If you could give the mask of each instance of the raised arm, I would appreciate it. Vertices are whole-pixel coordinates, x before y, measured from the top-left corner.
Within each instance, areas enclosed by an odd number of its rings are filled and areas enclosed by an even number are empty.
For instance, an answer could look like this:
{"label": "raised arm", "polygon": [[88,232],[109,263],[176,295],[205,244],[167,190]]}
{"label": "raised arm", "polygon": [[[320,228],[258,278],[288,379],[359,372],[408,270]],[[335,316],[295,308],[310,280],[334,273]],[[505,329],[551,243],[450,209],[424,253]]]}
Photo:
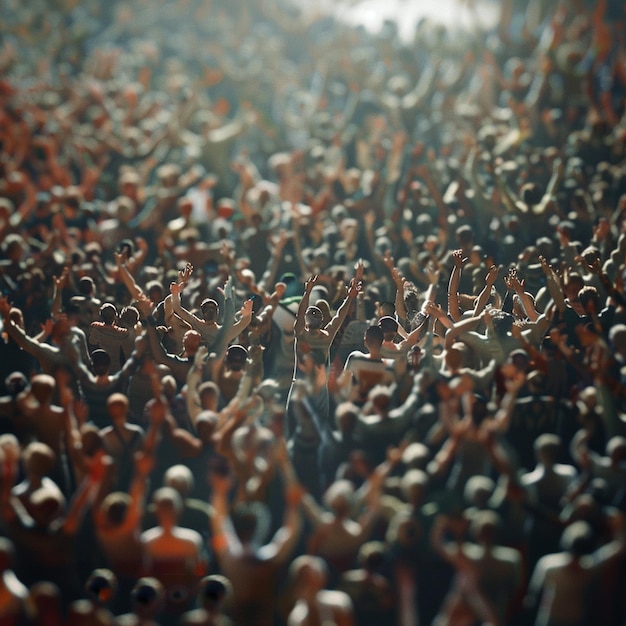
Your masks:
{"label": "raised arm", "polygon": [[462,319],[462,315],[459,302],[459,288],[461,275],[463,266],[468,260],[468,258],[464,258],[461,250],[455,250],[452,254],[454,264],[450,276],[448,287],[448,313],[450,317],[455,323]]}
{"label": "raised arm", "polygon": [[357,278],[353,278],[350,283],[348,290],[348,294],[334,316],[325,328],[329,334],[331,343],[336,334],[344,322],[348,314],[353,303],[361,290],[362,283]]}
{"label": "raised arm", "polygon": [[546,259],[542,255],[539,258],[542,269],[546,277],[547,285],[548,290],[557,309],[562,314],[566,308],[565,296],[557,275],[549,265]]}
{"label": "raised arm", "polygon": [[491,296],[499,271],[499,267],[494,264],[489,268],[487,276],[485,278],[485,285],[478,297],[475,303],[474,310],[474,315],[478,315],[483,312]]}
{"label": "raised arm", "polygon": [[306,322],[305,321],[305,314],[310,302],[310,295],[312,290],[317,283],[319,278],[318,275],[313,275],[306,280],[305,285],[305,290],[302,298],[299,304],[294,325],[294,331],[296,336],[300,334],[304,331]]}

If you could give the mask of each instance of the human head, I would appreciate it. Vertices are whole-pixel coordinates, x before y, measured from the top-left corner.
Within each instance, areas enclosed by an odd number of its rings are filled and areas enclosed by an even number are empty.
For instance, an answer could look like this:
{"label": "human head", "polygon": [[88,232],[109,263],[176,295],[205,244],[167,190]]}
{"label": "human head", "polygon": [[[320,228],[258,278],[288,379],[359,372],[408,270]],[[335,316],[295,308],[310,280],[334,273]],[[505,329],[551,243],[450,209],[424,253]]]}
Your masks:
{"label": "human head", "polygon": [[384,333],[380,326],[376,325],[372,325],[367,328],[365,332],[364,339],[364,345],[370,352],[374,351],[378,352],[380,349],[384,340]]}
{"label": "human head", "polygon": [[477,543],[491,545],[495,543],[500,525],[500,518],[495,512],[488,510],[478,512],[474,515],[470,525],[470,534]]}
{"label": "human head", "polygon": [[206,298],[201,302],[200,307],[201,312],[203,317],[206,322],[216,322],[218,318],[219,312],[219,307],[218,302],[211,298]]}
{"label": "human head", "polygon": [[308,329],[313,330],[317,330],[321,328],[323,323],[323,313],[321,309],[317,306],[312,305],[306,308],[305,315],[305,322]]}
{"label": "human head", "polygon": [[359,408],[356,405],[350,402],[343,402],[338,405],[335,412],[335,418],[340,432],[344,434],[351,433],[358,423]]}
{"label": "human head", "polygon": [[85,591],[89,599],[95,603],[102,605],[111,601],[116,594],[118,585],[116,576],[111,570],[104,568],[99,568],[92,571],[85,584]]}
{"label": "human head", "polygon": [[97,349],[92,352],[91,356],[94,374],[99,375],[105,375],[109,373],[111,363],[111,359],[109,355],[105,350],[101,349]]}
{"label": "human head", "polygon": [[170,467],[165,473],[163,481],[164,486],[172,488],[183,498],[189,495],[193,488],[194,484],[194,480],[192,472],[186,465],[179,464]]}
{"label": "human head", "polygon": [[121,393],[113,393],[107,400],[107,412],[114,423],[125,422],[127,417],[129,402],[127,396]]}
{"label": "human head", "polygon": [[266,505],[260,502],[241,502],[234,506],[231,515],[233,526],[238,537],[242,543],[247,544],[261,545],[265,541],[270,529],[270,514]]}
{"label": "human head", "polygon": [[31,393],[40,404],[45,405],[49,403],[56,388],[56,381],[52,376],[45,374],[36,374],[31,380]]}
{"label": "human head", "polygon": [[230,601],[233,595],[232,585],[226,577],[215,574],[203,578],[199,584],[197,597],[198,606],[209,611],[219,610],[222,606]]}
{"label": "human head", "polygon": [[108,525],[115,527],[120,526],[124,521],[131,502],[130,496],[126,493],[118,491],[109,494],[105,497],[100,506],[100,510]]}
{"label": "human head", "polygon": [[155,616],[161,609],[165,599],[165,591],[162,584],[155,578],[149,577],[145,577],[139,579],[133,588],[131,595],[133,612],[141,618],[149,619]]}
{"label": "human head", "polygon": [[421,503],[429,482],[428,475],[423,470],[417,469],[409,469],[402,478],[401,483],[401,487],[402,493],[407,502],[413,506],[417,506]]}
{"label": "human head", "polygon": [[183,502],[179,493],[171,487],[162,487],[155,492],[153,496],[153,503],[155,506],[156,516],[161,527],[168,530],[174,527],[177,523],[183,508]]}
{"label": "human head", "polygon": [[107,303],[102,304],[99,310],[99,314],[104,324],[109,325],[113,324],[117,317],[117,310],[114,304],[106,302]]}
{"label": "human head", "polygon": [[383,332],[385,341],[392,341],[395,337],[397,333],[398,327],[398,323],[396,319],[390,316],[384,316],[378,320],[378,325]]}
{"label": "human head", "polygon": [[561,446],[561,438],[554,434],[546,433],[537,437],[534,444],[534,448],[537,460],[544,465],[549,466],[554,465],[557,461]]}
{"label": "human head", "polygon": [[344,518],[348,516],[353,505],[354,491],[354,487],[350,481],[341,479],[343,480],[337,480],[330,485],[323,496],[324,504],[339,518]]}
{"label": "human head", "polygon": [[198,386],[198,393],[201,406],[204,410],[217,411],[220,394],[219,386],[214,381],[205,381]]}
{"label": "human head", "polygon": [[328,576],[328,568],[324,560],[320,557],[308,555],[303,555],[295,558],[289,569],[289,577],[300,594],[312,594],[314,595],[325,586]]}
{"label": "human head", "polygon": [[384,564],[386,557],[386,548],[385,543],[378,541],[369,541],[362,545],[358,552],[357,559],[359,566],[371,573],[377,572],[381,570]]}
{"label": "human head", "polygon": [[53,450],[46,444],[42,442],[31,442],[25,448],[22,456],[26,473],[32,478],[36,477],[40,478],[49,474],[55,466],[56,460],[56,456]]}
{"label": "human head", "polygon": [[563,532],[560,543],[563,550],[570,553],[576,557],[581,557],[590,553],[594,549],[595,541],[593,530],[587,521],[575,521],[566,528]]}
{"label": "human head", "polygon": [[229,346],[226,352],[225,363],[229,370],[238,372],[243,371],[246,366],[248,354],[247,350],[243,346],[236,344]]}
{"label": "human head", "polygon": [[5,385],[9,394],[13,397],[15,397],[20,393],[28,388],[29,384],[27,377],[21,372],[15,371],[8,375],[5,379]]}
{"label": "human head", "polygon": [[185,353],[191,356],[195,355],[197,351],[201,344],[202,338],[199,332],[193,329],[189,329],[184,333],[182,342]]}

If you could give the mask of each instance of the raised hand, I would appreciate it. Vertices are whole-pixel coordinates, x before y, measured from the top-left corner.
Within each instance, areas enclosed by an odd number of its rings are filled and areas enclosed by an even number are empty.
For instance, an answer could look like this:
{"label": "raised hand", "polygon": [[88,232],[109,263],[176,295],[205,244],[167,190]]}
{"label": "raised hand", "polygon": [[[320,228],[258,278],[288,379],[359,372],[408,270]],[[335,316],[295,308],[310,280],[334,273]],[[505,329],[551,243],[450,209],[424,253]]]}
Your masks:
{"label": "raised hand", "polygon": [[488,273],[485,279],[485,283],[488,285],[492,285],[496,282],[499,271],[499,267],[494,264],[489,267]]}
{"label": "raised hand", "polygon": [[170,283],[170,292],[172,296],[179,295],[184,289],[185,283],[183,282],[178,283],[174,281]]}
{"label": "raised hand", "polygon": [[194,268],[192,264],[188,262],[186,265],[184,270],[178,272],[178,277],[179,283],[186,283],[189,279],[193,273]]}
{"label": "raised hand", "polygon": [[316,274],[311,276],[306,280],[305,285],[305,292],[310,293],[314,287],[319,281],[319,275]]}
{"label": "raised hand", "polygon": [[209,348],[205,345],[200,345],[197,350],[194,356],[194,365],[197,367],[201,367],[209,353]]}
{"label": "raised hand", "polygon": [[385,265],[391,273],[393,271],[395,267],[395,261],[391,254],[390,250],[386,250],[384,254],[383,259]]}
{"label": "raised hand", "polygon": [[453,251],[452,255],[454,266],[460,268],[468,262],[468,257],[464,257],[462,250],[458,249],[458,250]]}
{"label": "raised hand", "polygon": [[145,294],[141,294],[136,300],[136,305],[138,309],[143,316],[144,317],[148,317],[152,312],[154,306],[152,302]]}
{"label": "raised hand", "polygon": [[61,276],[53,278],[54,284],[57,290],[63,289],[67,287],[69,279],[69,273],[70,271],[69,266],[65,266],[62,271]]}
{"label": "raised hand", "polygon": [[363,260],[359,259],[355,266],[355,279],[358,281],[362,281],[364,272],[364,267]]}
{"label": "raised hand", "polygon": [[245,318],[247,317],[251,317],[253,313],[253,300],[251,299],[247,299],[243,304],[240,311],[241,316]]}
{"label": "raised hand", "polygon": [[355,298],[359,294],[362,289],[362,281],[357,281],[354,277],[350,283],[348,290],[348,298]]}

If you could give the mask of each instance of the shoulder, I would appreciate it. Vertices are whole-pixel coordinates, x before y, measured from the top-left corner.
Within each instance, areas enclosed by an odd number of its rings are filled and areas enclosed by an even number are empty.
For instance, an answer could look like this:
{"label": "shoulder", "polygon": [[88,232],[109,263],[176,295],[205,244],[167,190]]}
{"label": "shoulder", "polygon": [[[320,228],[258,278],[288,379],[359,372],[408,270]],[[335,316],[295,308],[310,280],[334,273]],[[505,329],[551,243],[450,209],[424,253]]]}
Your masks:
{"label": "shoulder", "polygon": [[352,613],[353,609],[353,604],[349,595],[343,591],[335,590],[321,590],[318,594],[318,599],[325,605],[333,610],[337,610],[343,613]]}
{"label": "shoulder", "polygon": [[179,539],[190,544],[196,547],[202,544],[202,536],[196,531],[192,529],[188,528],[183,528],[179,527],[175,529],[175,536]]}

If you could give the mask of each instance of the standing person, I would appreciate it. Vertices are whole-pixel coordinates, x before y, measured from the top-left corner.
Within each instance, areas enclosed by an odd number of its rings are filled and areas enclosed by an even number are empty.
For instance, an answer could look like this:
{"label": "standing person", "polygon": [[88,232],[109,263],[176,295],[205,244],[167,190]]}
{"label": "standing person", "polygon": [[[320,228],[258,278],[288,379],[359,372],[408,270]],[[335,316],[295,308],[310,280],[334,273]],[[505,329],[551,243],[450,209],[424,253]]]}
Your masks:
{"label": "standing person", "polygon": [[[318,275],[311,276],[305,283],[305,292],[299,305],[294,326],[295,341],[294,345],[295,359],[293,381],[311,378],[310,398],[314,401],[316,413],[322,422],[328,419],[329,405],[327,382],[327,369],[330,347],[336,335],[347,316],[351,306],[361,289],[361,279],[364,266],[360,262],[357,266],[356,276],[352,280],[348,289],[348,294],[332,319],[325,326],[323,312],[318,306],[310,305],[310,295],[318,280]],[[290,410],[290,398],[293,387],[293,383],[287,402],[287,412],[286,437],[289,438],[295,426],[295,418]],[[315,366],[314,377],[306,372],[311,368],[306,364],[312,360]]]}
{"label": "standing person", "polygon": [[343,591],[324,589],[328,579],[328,569],[323,559],[315,556],[303,555],[294,560],[290,568],[290,577],[293,582],[296,602],[289,614],[287,622],[288,626],[325,626],[330,623],[339,626],[353,626],[355,622],[353,605],[349,595]]}
{"label": "standing person", "polygon": [[623,531],[612,541],[593,551],[595,539],[591,526],[586,521],[577,521],[566,528],[561,539],[562,552],[543,556],[535,567],[529,585],[526,601],[528,607],[532,609],[538,606],[535,626],[566,624],[570,626],[579,626],[596,623],[593,618],[594,600],[593,591],[594,585],[608,565],[624,554],[625,547]]}
{"label": "standing person", "polygon": [[344,383],[350,382],[349,401],[353,402],[358,406],[363,406],[367,400],[368,395],[372,388],[378,384],[391,384],[395,381],[394,360],[382,358],[381,349],[384,339],[384,332],[378,325],[372,325],[365,330],[364,341],[367,352],[357,350],[353,351],[348,355],[343,371],[338,380],[339,386],[342,387]]}
{"label": "standing person", "polygon": [[435,522],[432,532],[432,542],[437,552],[457,570],[454,583],[434,624],[457,624],[478,622],[504,626],[507,622],[517,592],[522,579],[522,556],[517,550],[496,544],[496,537],[500,522],[499,517],[493,511],[480,511],[474,517],[470,525],[471,542],[460,542],[457,537],[454,541],[445,539],[445,532],[450,531],[451,521],[445,516],[439,516]]}
{"label": "standing person", "polygon": [[145,559],[144,565],[146,573],[160,581],[165,589],[166,601],[166,610],[170,615],[179,614],[190,607],[190,602],[201,578],[206,572],[206,558],[203,547],[203,539],[200,533],[190,528],[185,528],[177,525],[183,509],[183,501],[179,494],[171,487],[163,487],[155,492],[153,497],[158,525],[145,531],[141,536]]}
{"label": "standing person", "polygon": [[271,626],[274,622],[274,596],[279,572],[286,563],[296,545],[302,525],[300,509],[302,490],[297,482],[284,448],[279,464],[285,483],[285,511],[282,525],[269,542],[265,543],[264,532],[268,521],[262,513],[263,507],[256,503],[238,505],[230,512],[228,498],[232,483],[230,475],[214,470],[211,475],[212,503],[215,512],[211,519],[214,551],[221,571],[233,584],[233,616],[236,624],[254,624],[258,626]]}

